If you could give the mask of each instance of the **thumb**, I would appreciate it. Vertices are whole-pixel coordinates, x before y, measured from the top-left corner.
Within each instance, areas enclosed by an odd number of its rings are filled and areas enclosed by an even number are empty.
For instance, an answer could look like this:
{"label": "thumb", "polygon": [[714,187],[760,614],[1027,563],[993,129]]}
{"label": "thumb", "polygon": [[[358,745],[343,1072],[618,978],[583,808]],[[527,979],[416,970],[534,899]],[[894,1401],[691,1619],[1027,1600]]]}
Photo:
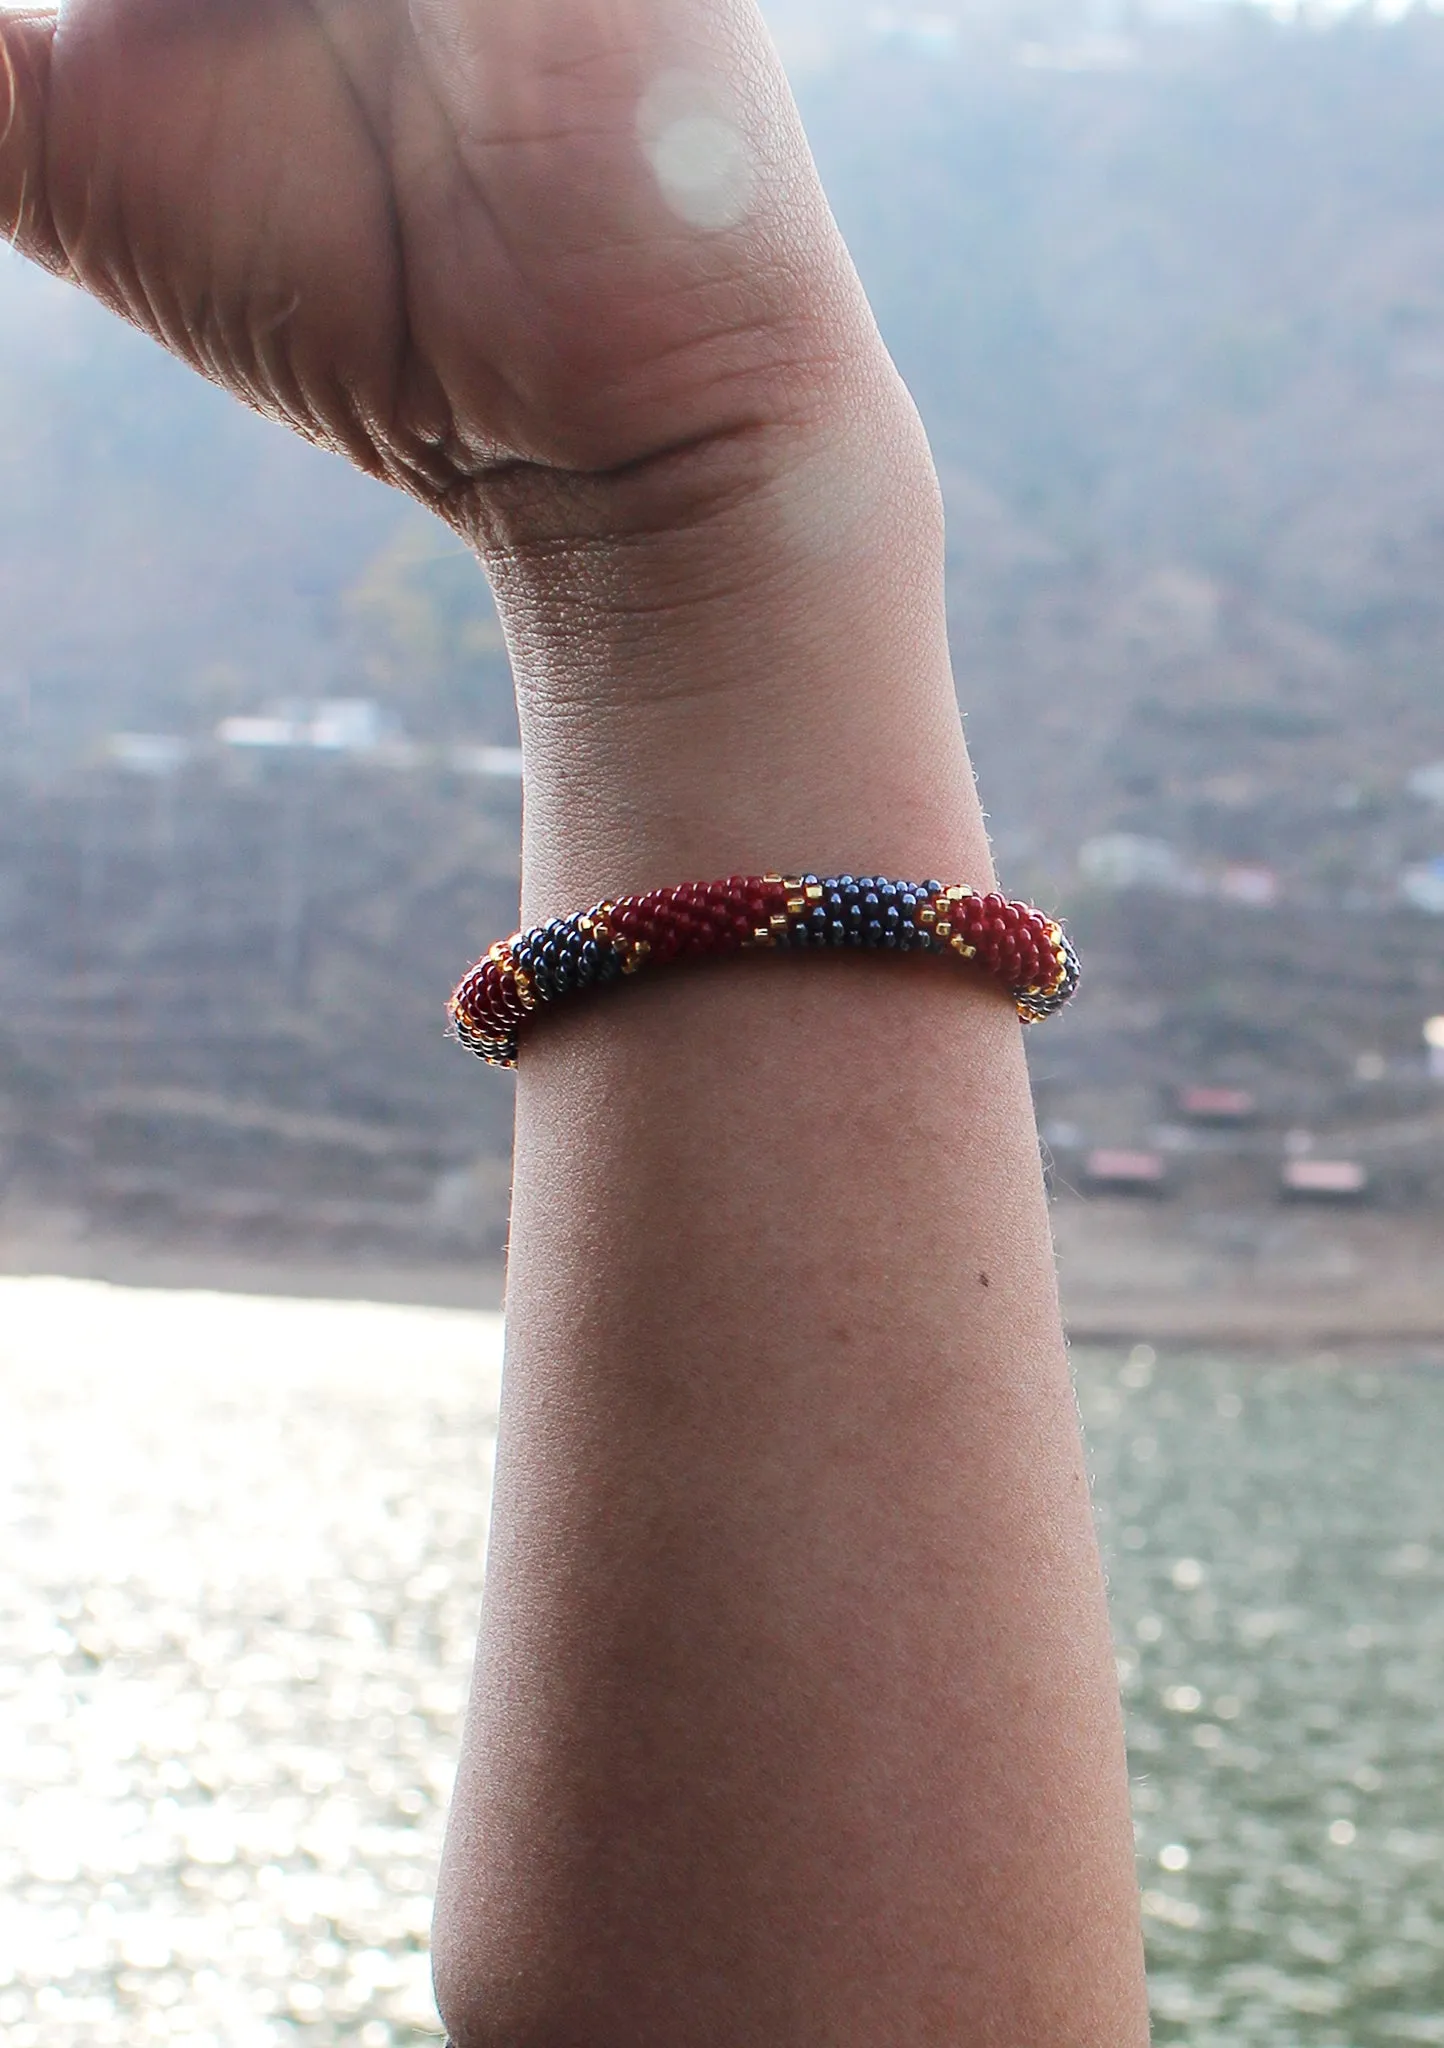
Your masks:
{"label": "thumb", "polygon": [[55,13],[37,10],[21,12],[0,11],[0,231],[22,251],[51,270],[68,269],[56,235],[47,186],[45,154],[46,108],[51,52],[56,25]]}

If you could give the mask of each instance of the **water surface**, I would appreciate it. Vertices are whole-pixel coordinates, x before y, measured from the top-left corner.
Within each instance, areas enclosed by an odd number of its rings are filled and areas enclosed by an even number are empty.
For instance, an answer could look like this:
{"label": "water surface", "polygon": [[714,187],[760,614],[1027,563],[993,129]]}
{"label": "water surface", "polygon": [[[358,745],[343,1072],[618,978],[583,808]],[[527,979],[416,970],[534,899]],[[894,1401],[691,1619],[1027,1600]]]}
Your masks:
{"label": "water surface", "polygon": [[1087,1352],[1077,1362],[1113,1598],[1120,1671],[1127,1708],[1157,2042],[1212,2048],[1387,2048],[1399,2043],[1444,2043],[1444,1371],[1403,1358],[1345,1365],[1329,1359],[1291,1365],[1154,1356],[1142,1346],[1130,1356]]}
{"label": "water surface", "polygon": [[[439,2037],[426,1954],[429,1905],[479,1604],[500,1362],[499,1322],[450,1312],[114,1290],[83,1282],[0,1281],[0,2037],[8,2048],[416,2047]],[[1158,2043],[1204,2048],[1377,2048],[1444,2040],[1444,1371],[1407,1359],[1283,1364],[1154,1355],[1145,1348],[1078,1354],[1128,1716]]]}

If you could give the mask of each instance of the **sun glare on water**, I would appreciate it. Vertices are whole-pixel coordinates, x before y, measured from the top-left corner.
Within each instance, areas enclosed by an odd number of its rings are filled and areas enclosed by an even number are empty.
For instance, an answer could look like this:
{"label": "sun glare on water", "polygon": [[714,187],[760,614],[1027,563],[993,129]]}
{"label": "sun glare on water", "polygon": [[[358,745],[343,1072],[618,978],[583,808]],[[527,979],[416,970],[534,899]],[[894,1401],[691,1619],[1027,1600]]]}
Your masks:
{"label": "sun glare on water", "polygon": [[500,1368],[499,1319],[444,1311],[132,1291],[53,1280],[0,1280],[0,1509],[6,1521],[0,1632],[0,2034],[9,2048],[165,2043],[192,2048],[257,2048],[292,2039],[385,2048],[439,2038],[427,1953],[430,1901],[478,1612]]}

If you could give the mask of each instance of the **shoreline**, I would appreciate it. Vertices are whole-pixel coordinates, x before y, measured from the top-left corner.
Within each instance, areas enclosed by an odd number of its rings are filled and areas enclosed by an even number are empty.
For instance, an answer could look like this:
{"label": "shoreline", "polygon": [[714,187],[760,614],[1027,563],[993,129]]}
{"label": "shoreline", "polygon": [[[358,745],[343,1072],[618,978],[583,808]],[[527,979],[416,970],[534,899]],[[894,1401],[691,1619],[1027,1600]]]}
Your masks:
{"label": "shoreline", "polygon": [[1075,1342],[1141,1341],[1242,1350],[1285,1350],[1411,1346],[1444,1358],[1444,1226],[1434,1217],[1285,1208],[1251,1211],[1188,1210],[1117,1198],[1059,1203],[1053,1212],[1066,1323]]}
{"label": "shoreline", "polygon": [[127,1288],[183,1292],[203,1292],[282,1299],[367,1302],[385,1305],[498,1313],[502,1307],[505,1286],[502,1268],[481,1262],[403,1262],[396,1258],[250,1252],[206,1244],[156,1245],[122,1239],[31,1231],[10,1233],[0,1240],[0,1277],[42,1277],[99,1282]]}
{"label": "shoreline", "polygon": [[[1294,1211],[1209,1213],[1106,1198],[1058,1203],[1052,1210],[1067,1328],[1075,1344],[1161,1343],[1176,1346],[1276,1351],[1408,1346],[1444,1358],[1444,1229],[1436,1219]],[[68,1278],[138,1288],[499,1312],[504,1303],[504,1272],[497,1263],[246,1250],[212,1243],[158,1244],[51,1228],[38,1221],[0,1233],[0,1275]]]}

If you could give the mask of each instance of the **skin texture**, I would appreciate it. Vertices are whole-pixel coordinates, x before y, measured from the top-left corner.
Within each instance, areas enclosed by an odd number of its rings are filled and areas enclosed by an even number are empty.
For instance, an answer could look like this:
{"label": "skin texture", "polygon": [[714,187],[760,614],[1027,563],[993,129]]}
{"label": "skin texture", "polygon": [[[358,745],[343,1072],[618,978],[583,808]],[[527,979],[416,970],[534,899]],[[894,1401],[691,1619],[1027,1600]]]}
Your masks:
{"label": "skin texture", "polygon": [[[1142,2048],[1147,2028],[1118,1706],[1018,1029],[1003,998],[930,961],[836,957],[679,972],[558,1020],[524,1050],[519,1086],[507,1373],[486,1612],[435,1928],[438,1994],[458,2048],[902,2048]],[[926,445],[826,210],[785,85],[749,0],[82,0],[55,15],[0,16],[0,215],[17,241],[248,402],[418,496],[473,543],[494,581],[513,652],[527,768],[523,892],[528,921],[609,893],[743,869],[829,867],[987,881],[990,862],[948,666],[939,499]]]}

